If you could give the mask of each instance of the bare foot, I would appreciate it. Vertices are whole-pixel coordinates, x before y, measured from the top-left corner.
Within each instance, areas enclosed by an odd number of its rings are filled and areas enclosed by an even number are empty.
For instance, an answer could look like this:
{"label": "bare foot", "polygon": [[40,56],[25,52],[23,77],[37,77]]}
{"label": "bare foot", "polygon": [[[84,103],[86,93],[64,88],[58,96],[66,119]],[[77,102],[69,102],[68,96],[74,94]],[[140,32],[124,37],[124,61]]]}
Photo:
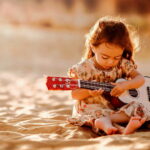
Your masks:
{"label": "bare foot", "polygon": [[101,117],[103,118],[96,119],[95,122],[95,127],[100,129],[104,131],[106,134],[111,135],[109,134],[114,134],[119,130],[117,128],[112,125],[110,118],[106,117]]}
{"label": "bare foot", "polygon": [[146,118],[142,118],[138,116],[136,117],[131,117],[131,118],[128,124],[123,133],[124,134],[126,135],[127,134],[133,133],[135,130],[142,126],[142,123],[143,125],[146,120]]}

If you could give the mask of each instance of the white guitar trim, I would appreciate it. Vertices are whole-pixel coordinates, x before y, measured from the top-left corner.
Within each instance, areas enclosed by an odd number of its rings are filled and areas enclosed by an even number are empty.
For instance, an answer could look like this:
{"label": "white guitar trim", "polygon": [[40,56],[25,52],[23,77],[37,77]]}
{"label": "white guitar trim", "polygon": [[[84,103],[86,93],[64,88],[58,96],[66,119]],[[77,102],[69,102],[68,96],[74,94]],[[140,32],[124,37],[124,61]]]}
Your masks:
{"label": "white guitar trim", "polygon": [[78,87],[81,87],[80,80],[81,79],[77,79],[78,81]]}
{"label": "white guitar trim", "polygon": [[[136,97],[131,96],[129,92],[129,91],[124,92],[123,94],[118,97],[121,101],[125,103],[129,103],[133,101],[143,104],[144,106],[149,112],[150,114],[150,103],[149,96],[147,92],[147,87],[150,87],[150,78],[146,77],[145,80],[145,84],[139,88],[136,89],[136,90],[138,94],[138,96]],[[124,81],[125,81],[124,79],[121,79],[117,80],[117,82]]]}

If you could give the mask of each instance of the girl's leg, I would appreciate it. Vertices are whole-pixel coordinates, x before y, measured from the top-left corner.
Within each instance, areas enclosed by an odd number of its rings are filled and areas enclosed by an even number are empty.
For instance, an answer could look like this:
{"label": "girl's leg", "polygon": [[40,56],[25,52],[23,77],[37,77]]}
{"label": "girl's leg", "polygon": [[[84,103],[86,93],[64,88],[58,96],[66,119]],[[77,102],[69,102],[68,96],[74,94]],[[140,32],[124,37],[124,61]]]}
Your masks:
{"label": "girl's leg", "polygon": [[130,117],[126,115],[123,111],[118,111],[120,112],[115,112],[111,114],[110,113],[110,118],[113,123],[128,123],[130,119]]}
{"label": "girl's leg", "polygon": [[128,116],[122,111],[118,112],[117,112],[110,115],[110,118],[112,122],[117,123],[128,123],[124,130],[124,132],[122,129],[123,133],[124,134],[128,134],[132,133],[137,129],[143,125],[141,124],[144,124],[146,120],[146,118],[143,118],[139,116],[135,116],[131,117]]}
{"label": "girl's leg", "polygon": [[100,129],[102,130],[107,134],[113,134],[117,132],[123,133],[121,132],[123,132],[123,128],[120,127],[120,128],[113,126],[112,123],[125,123],[129,122],[130,118],[130,117],[127,116],[124,112],[120,111],[118,112],[112,113],[110,116],[102,117],[98,119],[95,120],[95,127]]}
{"label": "girl's leg", "polygon": [[94,123],[95,127],[100,129],[104,131],[105,133],[109,135],[112,134],[116,133],[118,130],[117,128],[113,126],[111,121],[110,118],[111,117],[105,116],[107,117],[102,117],[98,119],[96,119]]}

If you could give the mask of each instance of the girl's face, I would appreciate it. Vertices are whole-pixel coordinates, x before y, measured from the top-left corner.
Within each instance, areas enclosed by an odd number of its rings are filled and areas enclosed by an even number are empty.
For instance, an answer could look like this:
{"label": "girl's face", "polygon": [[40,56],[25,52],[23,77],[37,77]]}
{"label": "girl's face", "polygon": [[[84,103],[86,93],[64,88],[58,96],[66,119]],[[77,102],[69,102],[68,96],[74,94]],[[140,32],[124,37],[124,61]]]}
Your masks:
{"label": "girl's face", "polygon": [[119,62],[122,57],[123,52],[123,48],[122,48],[119,46],[114,44],[108,43],[103,43],[99,45],[100,46],[94,47],[92,45],[92,49],[95,55],[95,59],[97,64],[104,69],[109,69],[116,66]]}

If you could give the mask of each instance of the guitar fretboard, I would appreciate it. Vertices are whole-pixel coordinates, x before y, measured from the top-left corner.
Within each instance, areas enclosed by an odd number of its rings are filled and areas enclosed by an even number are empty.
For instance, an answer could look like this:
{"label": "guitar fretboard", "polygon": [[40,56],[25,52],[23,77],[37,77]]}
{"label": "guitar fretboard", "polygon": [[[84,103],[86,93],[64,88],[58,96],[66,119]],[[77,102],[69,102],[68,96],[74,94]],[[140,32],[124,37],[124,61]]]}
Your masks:
{"label": "guitar fretboard", "polygon": [[147,87],[147,91],[149,102],[150,100],[150,87]]}
{"label": "guitar fretboard", "polygon": [[80,83],[81,87],[79,88],[84,88],[93,90],[97,90],[101,88],[102,89],[107,92],[108,92],[112,91],[110,90],[115,86],[108,83],[100,82],[90,81],[80,80]]}

